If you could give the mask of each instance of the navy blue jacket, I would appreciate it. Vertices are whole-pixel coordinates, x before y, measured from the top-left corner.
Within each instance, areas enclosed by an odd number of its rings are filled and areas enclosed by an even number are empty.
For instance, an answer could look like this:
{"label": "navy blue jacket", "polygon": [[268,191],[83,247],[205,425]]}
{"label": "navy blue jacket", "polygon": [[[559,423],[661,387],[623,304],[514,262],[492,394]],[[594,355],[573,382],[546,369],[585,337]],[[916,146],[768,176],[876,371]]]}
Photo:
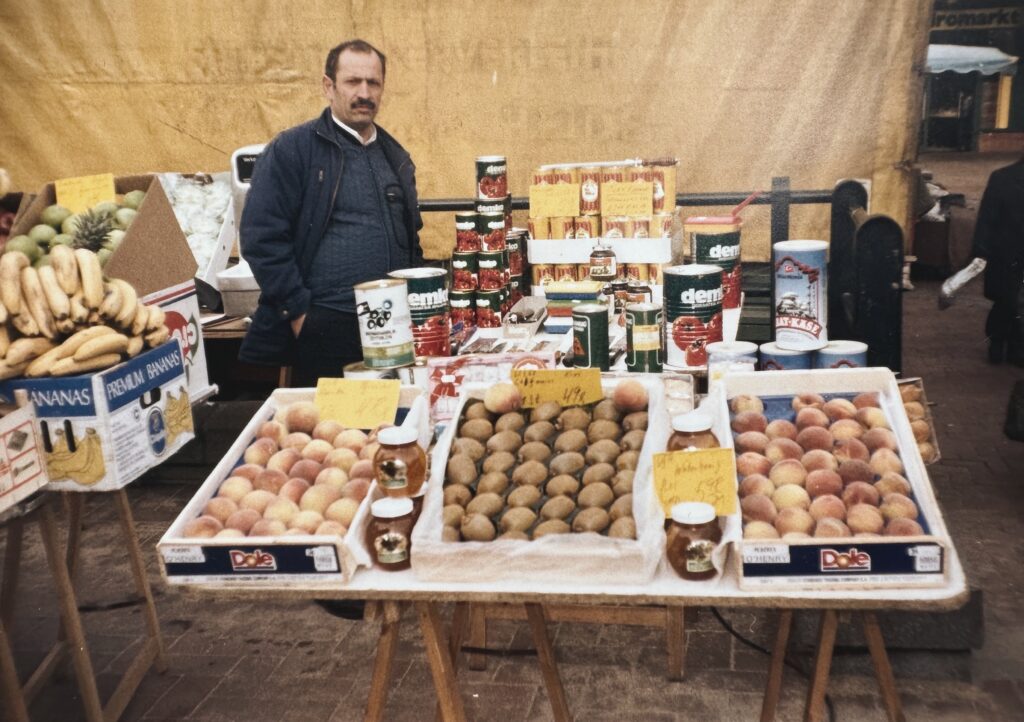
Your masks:
{"label": "navy blue jacket", "polygon": [[994,301],[1015,306],[1024,276],[1024,158],[1011,165],[995,170],[990,176],[979,207],[973,242],[972,255],[987,259],[984,280],[984,293],[987,298]]}
{"label": "navy blue jacket", "polygon": [[[293,364],[295,341],[290,322],[308,311],[311,293],[305,281],[329,222],[341,181],[344,164],[343,152],[329,106],[318,118],[280,133],[265,149],[256,162],[240,225],[240,251],[250,266],[261,291],[258,306],[238,357],[244,362],[283,366]],[[393,137],[378,126],[377,138],[402,187],[406,203],[405,225],[410,236],[408,246],[413,249],[414,265],[422,265],[423,259],[418,234],[423,225],[418,206],[415,178],[415,167],[409,154]]]}

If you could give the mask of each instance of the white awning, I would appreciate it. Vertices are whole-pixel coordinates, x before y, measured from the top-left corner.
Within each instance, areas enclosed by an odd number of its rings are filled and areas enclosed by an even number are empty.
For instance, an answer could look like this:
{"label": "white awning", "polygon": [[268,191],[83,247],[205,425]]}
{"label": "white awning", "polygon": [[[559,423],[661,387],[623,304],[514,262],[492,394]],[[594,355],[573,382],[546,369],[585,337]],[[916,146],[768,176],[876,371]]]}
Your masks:
{"label": "white awning", "polygon": [[938,44],[930,44],[928,47],[926,69],[928,73],[939,73],[950,71],[961,73],[979,72],[985,75],[1000,73],[1014,75],[1019,58],[1004,53],[997,48],[981,46],[969,46]]}

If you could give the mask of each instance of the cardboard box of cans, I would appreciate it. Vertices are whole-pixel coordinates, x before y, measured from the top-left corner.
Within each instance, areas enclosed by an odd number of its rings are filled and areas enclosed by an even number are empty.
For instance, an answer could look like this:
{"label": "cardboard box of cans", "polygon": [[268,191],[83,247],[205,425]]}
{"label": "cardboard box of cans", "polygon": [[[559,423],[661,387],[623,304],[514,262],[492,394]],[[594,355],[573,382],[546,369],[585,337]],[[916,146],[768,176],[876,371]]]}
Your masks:
{"label": "cardboard box of cans", "polygon": [[765,413],[769,421],[791,412],[790,402],[794,396],[806,393],[821,394],[826,400],[836,397],[851,399],[861,393],[870,392],[878,394],[879,404],[897,441],[897,451],[919,513],[918,521],[925,533],[918,536],[893,536],[781,539],[742,539],[734,544],[733,557],[741,589],[817,589],[847,587],[930,587],[943,585],[955,552],[902,404],[901,396],[892,372],[883,368],[854,368],[831,370],[730,373],[724,377],[719,398],[722,413],[729,413],[729,400],[742,395],[756,396],[765,401]]}

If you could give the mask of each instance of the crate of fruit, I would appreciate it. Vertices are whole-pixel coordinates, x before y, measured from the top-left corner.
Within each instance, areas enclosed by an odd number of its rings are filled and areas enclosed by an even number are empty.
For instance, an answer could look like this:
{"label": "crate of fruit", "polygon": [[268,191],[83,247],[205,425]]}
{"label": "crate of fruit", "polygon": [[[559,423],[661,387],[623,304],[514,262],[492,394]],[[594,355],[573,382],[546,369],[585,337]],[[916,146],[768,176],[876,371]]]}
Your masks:
{"label": "crate of fruit", "polygon": [[945,580],[953,550],[893,374],[886,368],[727,374],[722,401],[731,418],[744,529],[733,551],[742,589],[776,586],[791,588],[941,586]]}
{"label": "crate of fruit", "polygon": [[919,377],[899,379],[898,385],[904,408],[910,423],[911,429],[923,461],[927,465],[932,465],[942,459],[933,417],[925,392],[923,380]]}
{"label": "crate of fruit", "polygon": [[662,381],[656,376],[636,375],[631,380],[601,379],[605,399],[593,404],[564,407],[552,400],[528,409],[520,408],[518,394],[511,384],[465,387],[451,424],[433,452],[431,479],[422,514],[412,535],[412,568],[419,578],[432,581],[481,582],[516,579],[562,583],[643,583],[652,577],[665,547],[660,513],[650,480],[652,451],[646,431],[649,425],[668,425]]}
{"label": "crate of fruit", "polygon": [[[377,445],[372,431],[345,428],[335,421],[320,420],[313,401],[315,389],[278,389],[268,399],[158,543],[163,575],[169,584],[246,584],[286,580],[329,584],[346,583],[360,566],[370,565],[360,530],[372,496],[372,457]],[[402,386],[395,423],[417,427],[419,442],[426,449],[431,437],[426,402],[419,388]]]}

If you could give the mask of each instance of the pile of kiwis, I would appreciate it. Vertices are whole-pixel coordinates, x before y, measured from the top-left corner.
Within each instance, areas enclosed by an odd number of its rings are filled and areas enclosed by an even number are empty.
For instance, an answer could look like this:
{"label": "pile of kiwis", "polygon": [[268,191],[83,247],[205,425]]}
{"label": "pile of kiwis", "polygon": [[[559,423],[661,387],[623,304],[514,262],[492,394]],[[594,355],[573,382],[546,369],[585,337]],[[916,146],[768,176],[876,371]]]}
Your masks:
{"label": "pile of kiwis", "polygon": [[612,396],[589,406],[565,406],[549,400],[531,409],[519,409],[497,414],[481,400],[466,403],[446,468],[443,516],[445,541],[533,540],[549,535],[592,532],[616,538],[636,539],[636,526],[632,511],[633,481],[648,423],[646,387],[634,380],[625,380],[614,389]]}

